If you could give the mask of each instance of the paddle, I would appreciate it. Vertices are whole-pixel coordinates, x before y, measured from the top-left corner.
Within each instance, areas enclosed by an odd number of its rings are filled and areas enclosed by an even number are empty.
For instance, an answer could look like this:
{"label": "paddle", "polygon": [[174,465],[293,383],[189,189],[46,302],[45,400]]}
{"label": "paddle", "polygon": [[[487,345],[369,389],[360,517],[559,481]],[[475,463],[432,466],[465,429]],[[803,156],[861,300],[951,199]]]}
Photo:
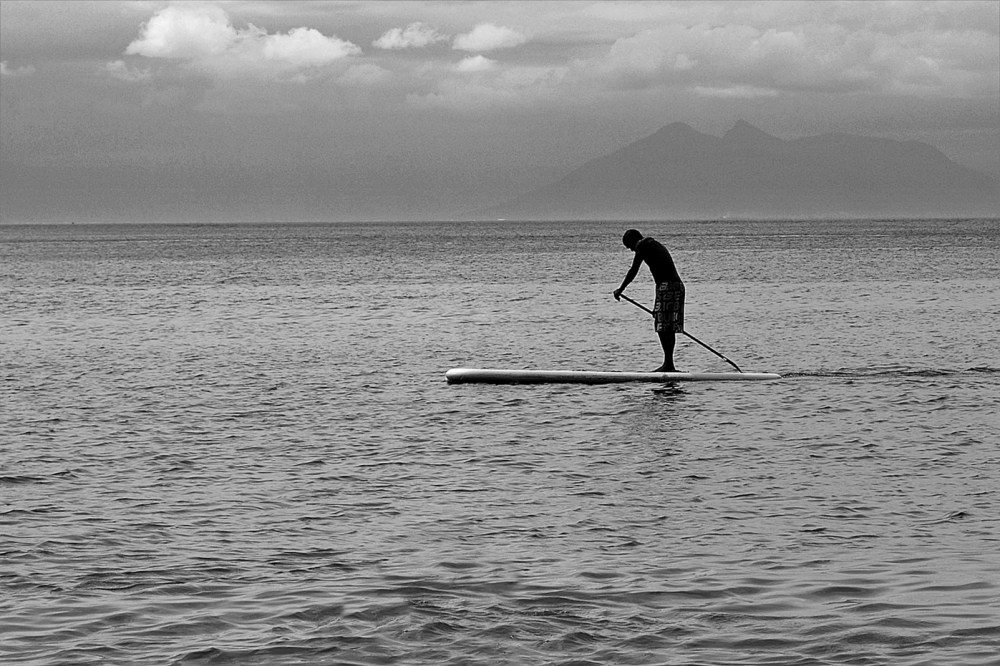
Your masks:
{"label": "paddle", "polygon": [[[724,360],[735,368],[738,372],[743,373],[739,366],[728,358],[685,331],[680,331],[686,336],[698,344],[707,349],[714,354]],[[650,314],[655,316],[653,311],[641,304],[623,294],[619,294],[620,297],[633,304]]]}

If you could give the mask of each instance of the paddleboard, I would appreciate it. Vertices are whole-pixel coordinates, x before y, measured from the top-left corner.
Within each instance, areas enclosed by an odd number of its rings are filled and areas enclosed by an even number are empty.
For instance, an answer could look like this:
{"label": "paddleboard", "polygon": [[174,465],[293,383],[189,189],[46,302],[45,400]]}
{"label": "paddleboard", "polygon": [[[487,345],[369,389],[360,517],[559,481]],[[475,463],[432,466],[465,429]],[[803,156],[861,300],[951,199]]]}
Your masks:
{"label": "paddleboard", "polygon": [[548,383],[569,383],[600,384],[634,382],[719,381],[746,381],[779,379],[780,375],[772,373],[734,372],[716,373],[668,372],[570,371],[566,370],[519,370],[457,368],[447,371],[445,376],[448,384],[473,383],[506,384]]}

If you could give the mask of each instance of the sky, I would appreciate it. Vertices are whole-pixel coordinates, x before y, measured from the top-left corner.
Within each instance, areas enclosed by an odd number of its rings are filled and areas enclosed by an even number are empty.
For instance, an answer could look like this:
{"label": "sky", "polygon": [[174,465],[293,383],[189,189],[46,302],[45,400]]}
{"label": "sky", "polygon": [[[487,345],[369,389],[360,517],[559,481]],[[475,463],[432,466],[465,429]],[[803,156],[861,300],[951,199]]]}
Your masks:
{"label": "sky", "polygon": [[1000,178],[1000,0],[923,2],[833,1],[721,2],[242,2],[2,2],[0,6],[0,223],[92,221],[169,221],[174,222],[452,219],[550,183],[580,165],[679,121],[719,136],[741,118],[782,139],[838,132],[930,143],[961,164]]}

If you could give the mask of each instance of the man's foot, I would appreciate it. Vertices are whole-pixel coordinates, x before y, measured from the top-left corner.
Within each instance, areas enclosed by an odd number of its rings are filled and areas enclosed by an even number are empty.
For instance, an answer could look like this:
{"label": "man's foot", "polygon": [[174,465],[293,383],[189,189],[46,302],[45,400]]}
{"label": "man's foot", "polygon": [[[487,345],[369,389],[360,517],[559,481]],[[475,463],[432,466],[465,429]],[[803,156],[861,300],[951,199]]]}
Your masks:
{"label": "man's foot", "polygon": [[676,368],[672,365],[664,364],[651,372],[677,372]]}

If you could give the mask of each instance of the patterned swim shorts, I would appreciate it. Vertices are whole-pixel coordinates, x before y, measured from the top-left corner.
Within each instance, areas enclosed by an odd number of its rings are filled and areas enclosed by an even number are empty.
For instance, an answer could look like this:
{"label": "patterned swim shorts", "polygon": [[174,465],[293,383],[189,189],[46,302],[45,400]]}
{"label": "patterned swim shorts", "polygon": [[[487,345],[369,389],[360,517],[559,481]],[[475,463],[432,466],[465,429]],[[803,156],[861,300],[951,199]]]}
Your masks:
{"label": "patterned swim shorts", "polygon": [[680,333],[684,331],[683,321],[684,309],[685,289],[682,282],[665,282],[657,285],[654,309],[654,324],[656,332],[669,332]]}

